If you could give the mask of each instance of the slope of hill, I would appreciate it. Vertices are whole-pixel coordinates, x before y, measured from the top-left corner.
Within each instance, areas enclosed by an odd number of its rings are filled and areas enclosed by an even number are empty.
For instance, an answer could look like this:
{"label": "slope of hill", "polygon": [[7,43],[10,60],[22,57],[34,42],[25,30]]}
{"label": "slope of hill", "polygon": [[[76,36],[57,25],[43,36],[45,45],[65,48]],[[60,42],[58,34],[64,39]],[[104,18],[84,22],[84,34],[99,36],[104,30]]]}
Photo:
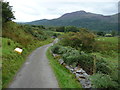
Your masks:
{"label": "slope of hill", "polygon": [[39,20],[25,23],[28,24],[40,25],[55,26],[68,26],[72,25],[70,26],[75,26],[79,27],[86,28],[93,30],[118,30],[118,26],[117,24],[118,20],[117,16],[118,18],[118,14],[113,15],[109,16],[105,16],[100,14],[96,14],[88,12],[82,11],[78,11],[76,12],[68,13],[63,15],[60,17],[56,19],[48,20],[47,19]]}
{"label": "slope of hill", "polygon": [[[3,88],[7,87],[7,86],[12,80],[16,73],[19,69],[21,66],[25,61],[26,56],[36,48],[41,46],[52,42],[54,40],[49,37],[51,37],[50,34],[46,34],[48,33],[40,29],[37,30],[28,25],[19,25],[13,22],[8,22],[4,24],[3,23],[2,32],[2,49],[1,48],[0,46],[0,50],[2,50],[2,54],[2,56],[1,55],[0,53],[0,57],[2,57],[2,82],[2,86]],[[17,54],[19,53],[14,52],[14,49],[18,47],[23,49],[23,50],[22,54]],[[1,64],[1,59],[0,62]],[[1,77],[0,79],[1,81]]]}

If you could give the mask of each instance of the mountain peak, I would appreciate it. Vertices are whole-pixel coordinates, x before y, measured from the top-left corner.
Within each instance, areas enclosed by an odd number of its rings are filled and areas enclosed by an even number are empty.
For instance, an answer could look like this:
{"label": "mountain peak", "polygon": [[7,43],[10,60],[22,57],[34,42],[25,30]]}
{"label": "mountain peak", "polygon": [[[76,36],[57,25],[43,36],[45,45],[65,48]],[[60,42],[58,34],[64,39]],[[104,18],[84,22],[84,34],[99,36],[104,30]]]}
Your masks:
{"label": "mountain peak", "polygon": [[73,14],[86,14],[87,12],[83,10],[79,11],[77,11],[69,13],[64,14],[63,16]]}
{"label": "mountain peak", "polygon": [[[74,12],[70,13],[67,13],[61,16],[60,19],[69,18],[78,17],[82,15],[83,16],[88,14],[88,12],[87,12],[83,10]],[[89,13],[89,14],[90,14],[91,13]]]}
{"label": "mountain peak", "polygon": [[42,20],[31,22],[30,24],[42,25],[53,26],[75,26],[79,27],[86,28],[93,30],[118,30],[117,27],[118,23],[117,25],[118,20],[117,18],[117,14],[115,15],[105,16],[101,14],[97,14],[89,12],[88,12],[81,10],[82,11],[70,12],[72,13],[67,13],[58,18],[50,20]]}
{"label": "mountain peak", "polygon": [[77,13],[86,14],[87,12],[83,10],[79,10],[81,11],[72,12],[75,13]]}

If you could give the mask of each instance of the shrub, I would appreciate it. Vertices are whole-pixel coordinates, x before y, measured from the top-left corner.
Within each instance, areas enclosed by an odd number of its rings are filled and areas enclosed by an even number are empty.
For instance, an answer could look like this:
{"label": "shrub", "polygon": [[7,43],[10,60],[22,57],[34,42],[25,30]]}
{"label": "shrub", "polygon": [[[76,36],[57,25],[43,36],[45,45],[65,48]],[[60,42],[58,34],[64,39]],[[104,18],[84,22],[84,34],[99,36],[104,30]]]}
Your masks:
{"label": "shrub", "polygon": [[[117,88],[118,84],[114,81],[113,81],[109,75],[97,73],[98,74],[95,74],[91,76],[90,77],[91,83],[92,81],[93,88],[113,88]],[[112,90],[113,89],[111,89],[111,90]]]}
{"label": "shrub", "polygon": [[74,56],[75,55],[71,55],[69,56],[64,59],[66,63],[70,65],[71,64],[72,64],[77,61],[78,57]]}
{"label": "shrub", "polygon": [[65,28],[65,32],[79,32],[79,29],[77,27],[73,26],[68,26]]}
{"label": "shrub", "polygon": [[73,48],[77,48],[75,49],[82,48],[80,49],[88,52],[89,50],[89,52],[94,50],[95,36],[94,34],[89,32],[83,31],[79,32],[76,33],[70,32],[66,34],[63,36],[61,41],[60,42],[62,45],[67,46],[71,46]]}
{"label": "shrub", "polygon": [[97,58],[96,67],[97,71],[105,74],[110,74],[112,71],[107,62],[102,58]]}
{"label": "shrub", "polygon": [[65,27],[63,26],[59,26],[61,27],[57,27],[56,30],[58,32],[64,32],[65,31]]}
{"label": "shrub", "polygon": [[63,54],[67,52],[67,48],[65,47],[61,47],[59,50],[59,54]]}
{"label": "shrub", "polygon": [[87,73],[92,74],[93,72],[93,56],[89,54],[81,54],[83,55],[79,55],[77,62],[77,64],[78,62],[81,66]]}
{"label": "shrub", "polygon": [[59,45],[54,45],[53,47],[52,45],[51,51],[56,54],[59,54],[59,49],[62,47]]}
{"label": "shrub", "polygon": [[[92,55],[88,54],[83,54],[81,55],[80,55],[78,59],[76,60],[78,60],[77,63],[79,63],[81,66],[87,73],[92,74],[93,74],[94,62],[94,57]],[[96,58],[96,72],[100,72],[106,74],[110,74],[112,71],[107,62],[102,58]]]}
{"label": "shrub", "polygon": [[67,50],[67,52],[62,55],[63,59],[66,63],[70,65],[70,64],[74,64],[72,63],[77,62],[79,55],[80,55],[78,50],[72,50],[72,48],[71,48]]}
{"label": "shrub", "polygon": [[70,32],[68,33],[67,33],[63,36],[61,41],[60,42],[61,44],[65,46],[69,46],[73,48],[77,48],[80,47],[78,48],[82,47],[79,45],[83,43],[82,42],[79,38],[79,36],[75,36],[75,33]]}
{"label": "shrub", "polygon": [[80,65],[87,73],[92,74],[93,74],[93,69],[97,70],[96,71],[96,72],[100,72],[104,74],[109,74],[113,71],[112,70],[109,66],[108,63],[103,59],[105,58],[98,58],[97,56],[96,61],[96,68],[94,68],[94,59],[93,55],[84,53],[82,50],[81,53],[77,50],[71,47],[66,47],[58,45],[54,45],[51,49],[53,53],[57,54],[61,54],[62,57],[65,63],[69,65],[74,65],[72,64]]}

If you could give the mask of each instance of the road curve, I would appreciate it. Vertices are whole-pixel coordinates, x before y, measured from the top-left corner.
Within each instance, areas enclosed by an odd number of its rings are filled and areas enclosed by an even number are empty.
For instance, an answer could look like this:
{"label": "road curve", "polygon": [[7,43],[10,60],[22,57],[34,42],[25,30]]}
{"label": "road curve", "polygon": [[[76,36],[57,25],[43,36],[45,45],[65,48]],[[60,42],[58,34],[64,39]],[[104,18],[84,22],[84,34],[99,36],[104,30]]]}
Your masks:
{"label": "road curve", "polygon": [[45,53],[46,53],[47,48],[51,46],[53,44],[49,44],[38,48],[29,55],[26,62],[24,64],[20,71],[19,71],[13,81],[9,86],[9,88],[56,88],[60,87],[58,85],[58,83],[54,74],[49,64],[49,62],[47,58]]}

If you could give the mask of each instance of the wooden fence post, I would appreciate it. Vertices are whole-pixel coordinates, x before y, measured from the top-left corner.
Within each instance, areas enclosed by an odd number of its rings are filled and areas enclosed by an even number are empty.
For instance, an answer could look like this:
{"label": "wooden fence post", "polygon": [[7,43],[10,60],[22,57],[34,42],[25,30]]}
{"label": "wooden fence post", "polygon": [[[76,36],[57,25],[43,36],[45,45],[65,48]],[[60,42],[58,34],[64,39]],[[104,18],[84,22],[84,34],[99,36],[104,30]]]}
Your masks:
{"label": "wooden fence post", "polygon": [[96,72],[96,55],[94,55],[94,57],[93,64],[94,62],[93,69],[93,74],[97,73]]}

